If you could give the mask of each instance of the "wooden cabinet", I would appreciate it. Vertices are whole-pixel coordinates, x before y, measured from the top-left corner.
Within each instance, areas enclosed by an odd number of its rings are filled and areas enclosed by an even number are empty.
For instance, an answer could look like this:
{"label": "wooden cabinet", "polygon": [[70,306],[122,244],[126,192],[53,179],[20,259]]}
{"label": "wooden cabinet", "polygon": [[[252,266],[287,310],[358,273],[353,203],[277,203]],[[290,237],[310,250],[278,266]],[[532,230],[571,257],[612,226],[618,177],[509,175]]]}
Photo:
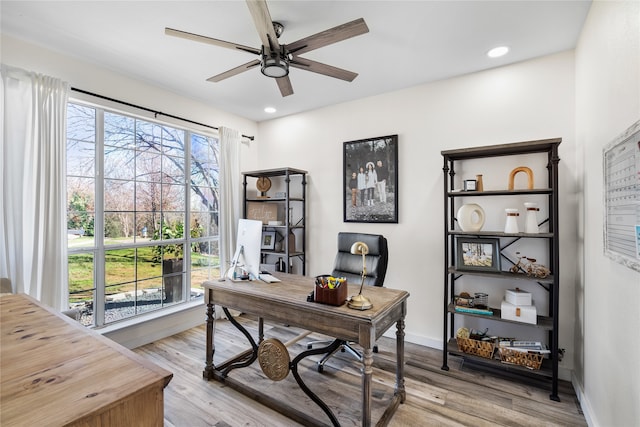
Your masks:
{"label": "wooden cabinet", "polygon": [[284,263],[284,272],[306,275],[306,181],[307,171],[287,167],[287,168],[272,169],[243,172],[243,218],[263,220],[263,233],[273,233],[273,247],[262,247],[262,263],[276,265],[281,258]]}
{"label": "wooden cabinet", "polygon": [[[558,345],[559,248],[558,237],[558,148],[561,138],[441,151],[444,161],[444,298],[443,369],[448,371],[448,358],[452,355],[464,357],[469,365],[498,370],[516,376],[540,380],[551,384],[551,400],[558,400],[558,363],[560,352]],[[524,366],[502,363],[496,353],[491,357],[476,356],[460,350],[455,336],[458,328],[468,323],[479,324],[490,330],[515,329],[519,340],[527,340],[530,335],[540,334],[551,352],[538,369],[529,369]],[[475,188],[464,180],[474,178],[478,168],[483,168],[489,173],[501,168],[507,168],[513,172],[520,169],[526,171],[527,167],[522,165],[523,159],[535,159],[542,165],[532,188],[513,189],[505,174],[503,188],[491,190],[484,179],[485,191],[463,191],[462,188]],[[515,287],[530,291],[534,290],[544,296],[538,304],[536,323],[532,324],[503,319],[499,297],[509,288]],[[510,203],[520,206],[530,198],[540,199],[544,216],[540,218],[541,228],[538,234],[524,232],[524,217],[518,218],[519,230],[505,230],[506,214],[502,207]],[[474,242],[474,238],[481,242],[494,241],[499,243],[497,257],[499,267],[474,269],[464,265],[461,242]],[[456,310],[455,297],[463,290],[463,286],[472,286],[482,282],[483,289],[494,296],[489,310],[494,314],[465,313]],[[477,231],[463,231],[456,216],[461,207],[469,202],[484,206],[482,216],[491,217],[493,222]],[[527,274],[522,268],[512,268],[519,262],[514,253],[525,253],[532,245],[544,254],[544,264],[551,272],[542,278]],[[470,162],[475,162],[473,168],[464,168]]]}

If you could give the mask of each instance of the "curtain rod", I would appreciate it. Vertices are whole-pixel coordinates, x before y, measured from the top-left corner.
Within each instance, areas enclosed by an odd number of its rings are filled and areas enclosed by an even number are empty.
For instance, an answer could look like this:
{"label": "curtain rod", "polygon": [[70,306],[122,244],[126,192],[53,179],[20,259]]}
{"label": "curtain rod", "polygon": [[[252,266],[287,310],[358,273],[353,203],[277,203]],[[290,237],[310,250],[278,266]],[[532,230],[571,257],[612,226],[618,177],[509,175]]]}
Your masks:
{"label": "curtain rod", "polygon": [[[182,121],[216,130],[220,129],[217,127],[201,123],[195,121],[170,114],[165,113],[141,106],[124,101],[109,97],[84,90],[73,87],[71,87],[71,90],[88,95],[117,103],[149,112],[153,113],[156,116],[161,115]],[[253,141],[255,136],[248,136],[243,134],[242,137]]]}

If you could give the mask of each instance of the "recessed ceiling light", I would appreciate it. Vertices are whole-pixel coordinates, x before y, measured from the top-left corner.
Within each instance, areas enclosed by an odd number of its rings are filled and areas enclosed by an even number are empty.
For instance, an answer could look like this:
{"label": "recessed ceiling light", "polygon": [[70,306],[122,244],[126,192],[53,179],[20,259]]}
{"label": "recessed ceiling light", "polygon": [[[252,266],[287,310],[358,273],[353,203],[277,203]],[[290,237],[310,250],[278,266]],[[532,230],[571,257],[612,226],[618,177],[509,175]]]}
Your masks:
{"label": "recessed ceiling light", "polygon": [[500,57],[508,53],[509,49],[508,47],[504,46],[500,46],[492,49],[487,52],[487,56],[491,58],[495,58]]}
{"label": "recessed ceiling light", "polygon": [[273,107],[265,107],[264,110],[267,113],[275,113],[277,110]]}

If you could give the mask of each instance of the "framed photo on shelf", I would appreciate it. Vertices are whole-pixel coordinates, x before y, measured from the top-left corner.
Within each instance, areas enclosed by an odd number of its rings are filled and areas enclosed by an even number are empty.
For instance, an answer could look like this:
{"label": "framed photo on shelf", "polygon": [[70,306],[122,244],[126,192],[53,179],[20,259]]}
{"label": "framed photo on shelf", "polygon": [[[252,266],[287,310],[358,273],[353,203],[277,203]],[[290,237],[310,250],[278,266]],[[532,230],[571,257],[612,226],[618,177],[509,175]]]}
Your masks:
{"label": "framed photo on shelf", "polygon": [[391,135],[366,139],[344,142],[343,151],[343,222],[382,223],[398,223],[398,135]]}
{"label": "framed photo on shelf", "polygon": [[274,250],[276,241],[275,231],[263,231],[262,233],[261,248],[263,250]]}
{"label": "framed photo on shelf", "polygon": [[491,238],[476,238],[456,237],[456,264],[455,266],[457,270],[496,272],[501,271],[500,262],[500,248],[499,239]]}

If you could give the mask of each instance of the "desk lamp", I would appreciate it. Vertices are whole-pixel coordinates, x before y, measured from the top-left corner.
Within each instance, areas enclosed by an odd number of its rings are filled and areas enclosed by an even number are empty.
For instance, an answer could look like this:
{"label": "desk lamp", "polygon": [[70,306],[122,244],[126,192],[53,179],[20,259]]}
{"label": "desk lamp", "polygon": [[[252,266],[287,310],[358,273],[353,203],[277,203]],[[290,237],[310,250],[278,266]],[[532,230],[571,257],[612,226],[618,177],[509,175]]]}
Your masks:
{"label": "desk lamp", "polygon": [[365,280],[366,274],[366,256],[369,251],[368,245],[363,242],[355,242],[350,249],[350,253],[356,255],[362,255],[363,264],[361,284],[359,294],[350,298],[348,305],[349,308],[360,310],[366,310],[372,308],[372,304],[368,298],[362,295],[362,292]]}

